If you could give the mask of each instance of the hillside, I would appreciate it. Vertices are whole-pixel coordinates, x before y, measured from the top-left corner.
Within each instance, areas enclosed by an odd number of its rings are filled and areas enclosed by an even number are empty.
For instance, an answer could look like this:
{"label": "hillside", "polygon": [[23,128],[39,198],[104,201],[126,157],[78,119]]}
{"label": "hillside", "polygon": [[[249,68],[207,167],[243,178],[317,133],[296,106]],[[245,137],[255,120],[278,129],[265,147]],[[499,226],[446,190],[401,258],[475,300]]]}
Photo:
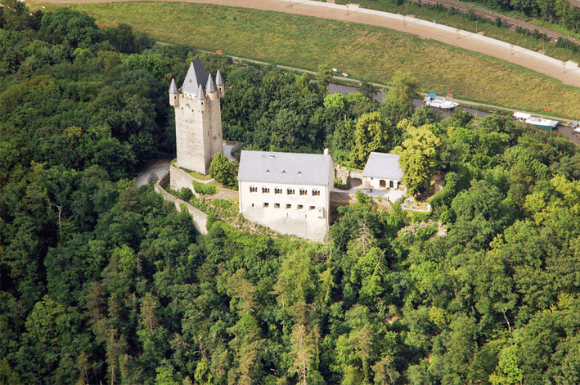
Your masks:
{"label": "hillside", "polygon": [[[310,78],[272,68],[237,66],[224,57],[200,55],[205,67],[214,74],[219,69],[229,90],[223,100],[224,138],[244,140],[246,148],[314,152],[328,146],[335,161],[359,168],[371,151],[400,152],[407,185],[429,200],[434,212],[412,214],[359,194],[355,205],[341,208],[324,244],[236,229],[236,222],[243,224],[234,201],[186,198],[208,212],[208,235],[197,233],[188,214],[179,213],[148,185],[136,188],[132,172],[159,151],[174,152],[173,125],[167,94],[171,77],[181,83],[196,50],[189,46],[160,46],[125,25],[102,30],[91,17],[69,10],[31,13],[20,1],[0,9],[0,275],[0,384],[268,384],[457,384],[574,383],[580,376],[578,345],[580,338],[580,248],[580,195],[579,148],[556,133],[535,129],[494,114],[481,120],[460,111],[441,121],[428,109],[413,110],[410,101],[419,85],[410,74],[396,73],[385,101],[379,105],[363,94],[325,94],[332,69],[320,66],[315,85]],[[443,187],[435,194],[431,184],[437,174]],[[231,214],[231,226],[219,218]],[[438,233],[439,223],[449,231]]]}
{"label": "hillside", "polygon": [[[443,94],[451,93],[458,98],[529,111],[539,112],[549,107],[557,116],[575,118],[579,113],[576,101],[580,88],[562,85],[559,81],[499,60],[383,28],[283,14],[276,12],[262,12],[246,9],[184,3],[130,3],[105,4],[71,4],[67,5],[90,13],[102,24],[130,23],[138,30],[146,32],[163,42],[190,44],[212,51],[219,49],[229,54],[313,70],[321,64],[327,64],[360,79],[386,84],[398,69],[405,68],[417,77],[425,91]],[[543,62],[535,62],[533,57],[521,55],[514,50],[471,40],[467,37],[411,23],[340,11],[333,13],[326,9],[314,9],[315,16],[332,17],[355,22],[374,23],[408,32],[419,33],[422,37],[441,40],[470,50],[479,49],[489,55],[499,55],[503,58],[576,84],[580,80],[563,70],[561,63],[555,67]],[[295,4],[280,11],[295,13],[312,12],[311,7]],[[280,1],[259,2],[260,7],[280,9]],[[49,9],[54,9],[55,4],[47,5]]]}

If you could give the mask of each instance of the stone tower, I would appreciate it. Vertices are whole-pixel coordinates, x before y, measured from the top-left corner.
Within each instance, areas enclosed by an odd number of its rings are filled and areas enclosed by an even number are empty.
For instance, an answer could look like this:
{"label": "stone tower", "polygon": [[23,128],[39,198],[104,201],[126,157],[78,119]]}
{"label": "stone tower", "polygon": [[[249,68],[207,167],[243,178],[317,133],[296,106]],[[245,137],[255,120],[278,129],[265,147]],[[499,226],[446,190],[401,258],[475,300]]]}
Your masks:
{"label": "stone tower", "polygon": [[220,100],[224,94],[224,83],[220,72],[218,70],[215,81],[206,71],[197,57],[190,65],[186,77],[179,91],[173,78],[169,90],[169,98],[170,104],[175,110],[177,161],[178,166],[184,168],[196,171],[208,175],[211,161],[217,153],[222,153],[222,129]]}

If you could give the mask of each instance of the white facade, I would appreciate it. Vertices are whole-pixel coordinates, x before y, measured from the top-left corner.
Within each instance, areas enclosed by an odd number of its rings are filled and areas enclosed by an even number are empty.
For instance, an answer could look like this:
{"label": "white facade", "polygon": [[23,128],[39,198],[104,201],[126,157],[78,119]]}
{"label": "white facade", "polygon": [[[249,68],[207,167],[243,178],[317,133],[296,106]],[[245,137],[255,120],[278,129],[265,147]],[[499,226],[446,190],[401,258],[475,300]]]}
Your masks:
{"label": "white facade", "polygon": [[366,182],[370,188],[377,189],[399,189],[404,190],[405,188],[400,180],[383,178],[364,177],[364,182]]}
{"label": "white facade", "polygon": [[[239,188],[239,209],[246,219],[270,228],[275,231],[284,234],[290,234],[319,242],[323,241],[327,233],[329,225],[330,193],[333,188],[333,162],[329,155],[270,153],[243,151],[240,162],[240,173],[238,178]],[[261,169],[256,169],[248,158],[250,152],[255,158],[264,162]],[[314,168],[323,166],[326,170],[316,169],[316,178],[312,178],[307,175]],[[273,156],[285,158],[276,165],[270,164]],[[303,177],[306,183],[299,183]],[[269,154],[261,158],[256,158],[264,154]],[[319,180],[312,184],[313,179]],[[262,172],[264,177],[260,178]],[[291,164],[292,159],[295,163]]]}

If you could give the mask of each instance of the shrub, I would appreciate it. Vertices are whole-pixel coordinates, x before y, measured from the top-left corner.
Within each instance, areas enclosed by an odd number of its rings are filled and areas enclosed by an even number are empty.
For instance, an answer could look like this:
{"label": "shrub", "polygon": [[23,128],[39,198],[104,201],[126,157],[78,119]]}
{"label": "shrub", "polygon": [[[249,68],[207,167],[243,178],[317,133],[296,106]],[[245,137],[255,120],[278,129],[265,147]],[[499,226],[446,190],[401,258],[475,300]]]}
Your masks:
{"label": "shrub", "polygon": [[200,183],[200,182],[193,181],[193,186],[196,192],[201,194],[208,195],[213,195],[217,193],[218,191],[218,187],[213,185]]}
{"label": "shrub", "polygon": [[179,193],[179,198],[183,200],[184,201],[189,202],[193,196],[193,192],[189,189],[184,187],[184,188],[181,189]]}
{"label": "shrub", "polygon": [[237,173],[236,164],[230,163],[224,155],[218,152],[214,158],[211,163],[209,170],[212,177],[217,181],[221,183],[226,187],[233,188],[237,186]]}

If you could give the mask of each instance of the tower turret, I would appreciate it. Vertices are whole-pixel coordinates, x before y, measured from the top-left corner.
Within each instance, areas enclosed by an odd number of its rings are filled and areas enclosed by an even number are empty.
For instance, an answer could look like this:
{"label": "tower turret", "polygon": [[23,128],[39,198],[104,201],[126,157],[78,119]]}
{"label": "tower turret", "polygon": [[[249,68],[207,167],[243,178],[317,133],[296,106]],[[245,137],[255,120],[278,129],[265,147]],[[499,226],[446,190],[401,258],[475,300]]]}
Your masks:
{"label": "tower turret", "polygon": [[[206,98],[206,96],[201,85],[199,85],[197,90],[196,97],[201,100]],[[203,108],[202,109],[203,111]]]}
{"label": "tower turret", "polygon": [[179,101],[178,90],[176,86],[175,80],[173,77],[171,83],[169,90],[169,102],[171,106],[179,106]]}
{"label": "tower turret", "polygon": [[208,78],[206,86],[206,91],[208,95],[211,100],[219,99],[219,95],[218,95],[216,86],[212,78],[210,73],[208,76]]}
{"label": "tower turret", "polygon": [[220,98],[224,96],[224,82],[220,71],[218,70],[216,75],[216,79],[215,83],[216,83],[219,93]]}

